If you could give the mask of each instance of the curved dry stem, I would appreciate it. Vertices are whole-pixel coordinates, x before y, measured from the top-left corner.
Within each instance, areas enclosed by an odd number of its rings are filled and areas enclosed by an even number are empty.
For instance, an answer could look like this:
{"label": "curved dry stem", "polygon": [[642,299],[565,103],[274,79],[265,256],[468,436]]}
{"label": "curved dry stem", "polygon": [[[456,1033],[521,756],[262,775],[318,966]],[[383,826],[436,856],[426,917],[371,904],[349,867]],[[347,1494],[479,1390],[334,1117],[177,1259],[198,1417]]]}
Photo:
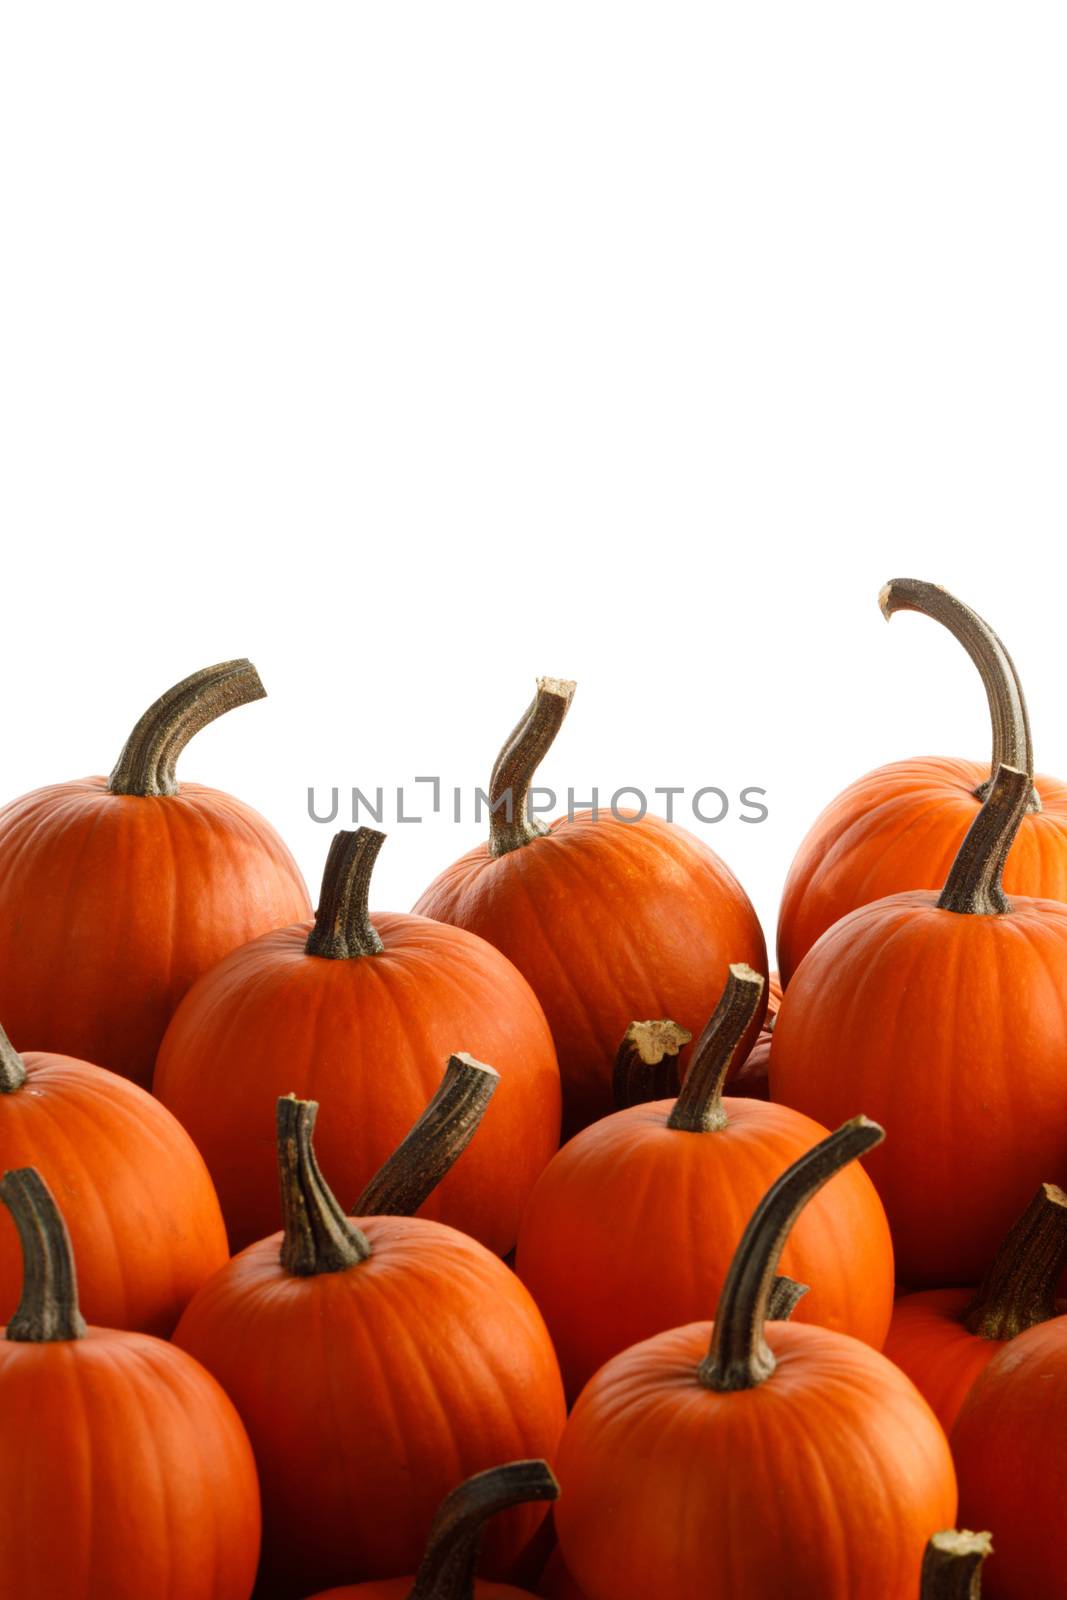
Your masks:
{"label": "curved dry stem", "polygon": [[688,1030],[668,1019],[631,1022],[618,1048],[613,1071],[614,1106],[617,1110],[677,1096],[679,1088],[678,1052],[693,1038]]}
{"label": "curved dry stem", "polygon": [[464,1481],[444,1499],[431,1528],[427,1548],[407,1600],[474,1600],[476,1568],[482,1533],[488,1519],[515,1506],[535,1501],[555,1501],[560,1486],[544,1460],[523,1460],[488,1469]]}
{"label": "curved dry stem", "polygon": [[332,840],[324,872],[315,922],[305,944],[305,953],[327,959],[346,960],[380,953],[384,946],[369,917],[369,893],[374,866],[386,836],[381,832],[365,826],[353,831],[339,831]]}
{"label": "curved dry stem", "polygon": [[920,1600],[979,1600],[981,1592],[981,1567],[992,1551],[992,1537],[988,1532],[973,1533],[965,1531],[950,1530],[932,1535],[924,1554],[921,1583]]}
{"label": "curved dry stem", "polygon": [[537,770],[555,739],[570,706],[577,685],[571,680],[540,678],[534,699],[500,751],[492,771],[489,790],[490,822],[489,851],[494,858],[521,847],[548,832],[547,825],[528,816],[529,791]]}
{"label": "curved dry stem", "polygon": [[0,1094],[7,1094],[15,1092],[26,1082],[27,1074],[25,1064],[19,1054],[14,1048],[4,1030],[0,1026]]}
{"label": "curved dry stem", "polygon": [[313,1132],[318,1110],[317,1102],[300,1100],[291,1095],[279,1098],[276,1110],[278,1156],[284,1233],[280,1255],[281,1264],[289,1274],[304,1277],[345,1270],[366,1260],[371,1253],[370,1241],[346,1216],[322,1176],[313,1148]]}
{"label": "curved dry stem", "polygon": [[0,1182],[0,1197],[14,1220],[22,1249],[24,1272],[21,1300],[6,1329],[6,1339],[16,1342],[60,1342],[84,1338],[88,1330],[79,1310],[75,1264],[67,1226],[45,1181],[34,1167],[8,1171]]}
{"label": "curved dry stem", "polygon": [[959,848],[938,902],[939,908],[964,915],[1001,915],[1012,909],[1002,887],[1002,876],[1008,855],[1027,807],[1029,780],[1024,772],[1003,765],[997,768],[990,790]]}
{"label": "curved dry stem", "polygon": [[959,1319],[970,1333],[996,1341],[1008,1341],[1022,1332],[1057,1315],[1057,1290],[1067,1259],[1067,1195],[1057,1185],[1047,1183],[1042,1186],[1006,1236],[978,1291]]}
{"label": "curved dry stem", "polygon": [[265,691],[254,665],[242,658],[205,668],[180,682],[155,701],[142,716],[130,735],[111,774],[108,787],[113,794],[141,796],[168,796],[177,794],[176,761],[195,734],[226,712],[265,697]]}
{"label": "curved dry stem", "polygon": [[726,1127],[728,1119],[722,1103],[722,1091],[732,1060],[758,1010],[765,982],[761,975],[743,962],[730,965],[726,986],[716,1009],[695,1045],[689,1071],[666,1124],[673,1130],[700,1133],[719,1131]]}

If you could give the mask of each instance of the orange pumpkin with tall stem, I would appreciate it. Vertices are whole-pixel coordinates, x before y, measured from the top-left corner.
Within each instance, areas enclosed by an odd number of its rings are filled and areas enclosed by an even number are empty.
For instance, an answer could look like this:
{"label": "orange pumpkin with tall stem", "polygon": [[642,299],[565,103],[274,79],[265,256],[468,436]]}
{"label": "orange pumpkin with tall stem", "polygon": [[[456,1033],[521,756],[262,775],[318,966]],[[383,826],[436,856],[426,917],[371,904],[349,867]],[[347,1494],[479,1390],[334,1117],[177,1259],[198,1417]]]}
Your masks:
{"label": "orange pumpkin with tall stem", "polygon": [[[742,960],[766,976],[766,950],[757,917],[741,886],[716,855],[681,827],[651,815],[634,816],[585,810],[547,825],[528,816],[530,785],[571,704],[573,682],[539,679],[535,698],[497,758],[489,786],[490,838],[444,871],[417,901],[416,912],[479,934],[502,951],[526,976],[545,1010],[557,1048],[564,1090],[564,1130],[566,1136],[612,1110],[612,1065],[618,1041],[633,1018],[669,1016],[692,1033],[704,1023],[712,996],[721,991],[730,961]],[[755,1018],[750,1039],[757,1038],[760,1018]]]}
{"label": "orange pumpkin with tall stem", "polygon": [[988,700],[993,736],[992,768],[970,760],[929,757],[894,762],[874,770],[847,787],[819,816],[798,850],[783,891],[778,931],[778,959],[783,983],[788,984],[805,954],[825,931],[849,912],[886,896],[915,889],[939,889],[1000,764],[1026,772],[1031,784],[1027,807],[1005,871],[1006,893],[1067,901],[1067,785],[1054,778],[1034,774],[1032,742],[1023,692],[1015,666],[997,635],[977,614],[942,588],[916,579],[894,579],[880,592],[880,606],[887,619],[903,609],[918,612],[939,622],[960,641],[980,673]]}
{"label": "orange pumpkin with tall stem", "polygon": [[[826,1129],[790,1108],[721,1094],[730,1064],[759,1008],[763,979],[747,967],[734,964],[718,1007],[697,1043],[685,1085],[676,1099],[635,1104],[583,1130],[554,1157],[534,1188],[519,1234],[515,1268],[539,1304],[555,1343],[569,1397],[574,1397],[607,1358],[663,1329],[689,1323],[717,1301],[746,1221],[762,1195],[788,1164],[825,1137]],[[788,1241],[784,1271],[812,1288],[797,1312],[798,1319],[842,1330],[880,1349],[892,1314],[894,1277],[892,1246],[884,1211],[867,1173],[853,1163],[810,1203]],[[632,1095],[636,1066],[627,1073]]]}
{"label": "orange pumpkin with tall stem", "polygon": [[145,712],[129,737],[111,776],[48,785],[0,809],[0,1012],[16,1048],[52,1051],[95,1063],[147,1086],[160,1041],[176,1006],[195,979],[233,949],[272,927],[307,915],[308,896],[298,868],[276,831],[251,808],[227,794],[176,778],[176,760],[195,733],[228,710],[263,697],[263,687],[252,663],[239,659],[197,672],[168,691]]}
{"label": "orange pumpkin with tall stem", "polygon": [[900,1281],[914,1288],[978,1283],[1002,1238],[1041,1181],[1067,1169],[1067,905],[1004,895],[1001,879],[1004,863],[1030,800],[1028,774],[1002,767],[961,846],[941,894],[921,890],[888,897],[845,917],[808,953],[785,992],[773,1035],[770,1075],[772,1097],[830,1125],[864,1105],[886,1126],[889,1138],[868,1164],[890,1219]]}

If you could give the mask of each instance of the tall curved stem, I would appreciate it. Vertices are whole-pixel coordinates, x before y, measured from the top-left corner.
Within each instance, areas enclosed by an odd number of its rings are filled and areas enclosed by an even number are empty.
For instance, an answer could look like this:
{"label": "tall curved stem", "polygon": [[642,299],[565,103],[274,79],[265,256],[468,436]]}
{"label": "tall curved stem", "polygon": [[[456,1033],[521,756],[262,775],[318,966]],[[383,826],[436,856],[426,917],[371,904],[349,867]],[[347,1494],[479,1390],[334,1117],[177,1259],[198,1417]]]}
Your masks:
{"label": "tall curved stem", "polygon": [[381,939],[369,918],[369,892],[375,862],[385,839],[385,834],[366,826],[353,831],[339,831],[332,840],[324,872],[315,922],[305,944],[305,953],[326,959],[345,960],[381,953],[383,947]]}
{"label": "tall curved stem", "polygon": [[540,678],[538,682],[535,697],[499,753],[492,771],[489,790],[490,822],[489,852],[495,857],[528,844],[549,831],[544,823],[528,816],[529,791],[537,770],[555,739],[570,706],[577,685],[571,680]]}
{"label": "tall curved stem", "polygon": [[990,790],[959,848],[938,902],[938,908],[965,915],[1002,915],[1011,909],[1002,886],[1002,876],[1008,855],[1027,807],[1029,780],[1024,772],[1001,765],[996,771]]}
{"label": "tall curved stem", "polygon": [[722,1101],[722,1091],[730,1065],[745,1034],[756,1015],[764,987],[763,977],[744,963],[730,965],[726,985],[717,1007],[694,1047],[690,1068],[667,1123],[672,1130],[701,1133],[717,1131],[727,1127],[727,1117]]}
{"label": "tall curved stem", "polygon": [[476,1567],[483,1528],[489,1518],[517,1505],[538,1501],[554,1501],[560,1489],[547,1463],[542,1460],[525,1460],[491,1468],[466,1480],[446,1497],[433,1523],[425,1553],[407,1600],[474,1600]]}
{"label": "tall curved stem", "polygon": [[0,1197],[12,1215],[21,1243],[24,1266],[23,1288],[20,1302],[6,1329],[6,1339],[16,1342],[38,1343],[77,1340],[86,1336],[87,1328],[79,1310],[75,1264],[66,1224],[47,1185],[35,1167],[8,1171],[0,1182]]}
{"label": "tall curved stem", "polygon": [[230,710],[265,697],[265,691],[255,667],[246,659],[237,659],[206,668],[179,682],[153,703],[135,725],[110,776],[108,787],[113,794],[147,797],[176,795],[179,791],[175,766],[182,751],[197,732]]}

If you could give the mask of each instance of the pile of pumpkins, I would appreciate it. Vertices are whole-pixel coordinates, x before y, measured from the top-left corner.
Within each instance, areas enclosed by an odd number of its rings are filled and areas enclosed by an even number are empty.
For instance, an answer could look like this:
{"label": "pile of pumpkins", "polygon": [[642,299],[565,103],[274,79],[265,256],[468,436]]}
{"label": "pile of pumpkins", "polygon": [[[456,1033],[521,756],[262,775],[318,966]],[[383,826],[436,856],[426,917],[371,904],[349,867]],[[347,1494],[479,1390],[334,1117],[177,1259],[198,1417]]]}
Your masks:
{"label": "pile of pumpkins", "polygon": [[0,1503],[0,1593],[24,1600],[553,1600],[895,1600],[1067,1596],[1059,1529],[1067,1477],[1067,1319],[1057,1305],[1067,1246],[1067,992],[1067,786],[1034,774],[1028,716],[1015,668],[997,636],[970,609],[933,584],[897,579],[881,593],[883,611],[918,610],[950,629],[979,668],[992,713],[992,766],[936,757],[887,765],[850,786],[818,819],[794,862],[781,905],[778,984],[745,891],[708,847],[664,819],[583,813],[547,826],[528,817],[528,790],[571,705],[573,683],[545,678],[492,768],[490,838],[441,874],[408,915],[368,910],[381,834],[364,827],[333,839],[314,916],[297,865],[267,822],[238,800],[175,776],[181,750],[206,723],[264,693],[251,663],[232,660],[184,679],[143,714],[110,776],[46,786],[0,810]]}

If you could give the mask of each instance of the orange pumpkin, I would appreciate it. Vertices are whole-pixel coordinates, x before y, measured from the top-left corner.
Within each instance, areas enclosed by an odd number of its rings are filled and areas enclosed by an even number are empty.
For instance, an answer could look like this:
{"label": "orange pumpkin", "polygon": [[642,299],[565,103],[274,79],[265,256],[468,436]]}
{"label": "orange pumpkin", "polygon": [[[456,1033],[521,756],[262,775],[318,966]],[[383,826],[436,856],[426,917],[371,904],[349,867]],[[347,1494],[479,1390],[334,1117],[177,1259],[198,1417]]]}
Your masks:
{"label": "orange pumpkin", "polygon": [[828,928],[856,908],[901,891],[939,888],[1000,764],[1024,770],[1033,789],[1004,875],[1007,894],[1067,900],[1067,786],[1057,779],[1034,774],[1031,737],[1024,698],[1016,669],[998,637],[980,617],[940,587],[919,580],[894,579],[883,588],[879,601],[887,619],[900,610],[917,611],[941,623],[960,641],[979,670],[987,695],[993,731],[992,768],[970,760],[929,757],[894,762],[876,769],[846,788],[818,817],[796,854],[783,893],[778,932],[778,958],[783,984],[788,984],[805,954]]}
{"label": "orange pumpkin", "polygon": [[183,1352],[151,1336],[86,1326],[78,1308],[75,1273],[68,1235],[47,1186],[33,1168],[6,1173],[0,1191],[21,1237],[26,1263],[24,1295],[0,1342],[0,1492],[7,1512],[0,1541],[0,1594],[32,1600],[78,1600],[89,1596],[125,1600],[170,1595],[186,1600],[247,1600],[252,1591],[260,1539],[259,1497],[251,1447],[233,1406],[214,1380]]}
{"label": "orange pumpkin", "polygon": [[430,1530],[426,1551],[414,1578],[397,1578],[342,1586],[320,1594],[312,1600],[404,1600],[529,1600],[529,1591],[476,1579],[476,1569],[484,1523],[501,1511],[527,1502],[555,1500],[559,1488],[546,1461],[522,1461],[491,1469],[471,1477],[446,1497]]}
{"label": "orange pumpkin", "polygon": [[178,684],[149,708],[133,731],[110,778],[95,777],[40,788],[0,809],[0,1013],[18,1049],[44,1049],[97,1063],[147,1086],[157,1050],[170,1016],[193,981],[232,949],[271,927],[306,915],[309,900],[299,870],[280,838],[261,816],[228,794],[175,779],[176,760],[193,734],[225,711],[263,696],[261,681],[249,661],[232,661],[200,672]]}
{"label": "orange pumpkin", "polygon": [[1056,1292],[1067,1257],[1067,1194],[1050,1183],[1041,1188],[1005,1240],[979,1289],[926,1290],[898,1298],[884,1352],[915,1382],[949,1433],[960,1409],[976,1379],[1007,1341],[1057,1314]]}
{"label": "orange pumpkin", "polygon": [[915,1387],[884,1356],[851,1337],[809,1325],[765,1320],[781,1244],[804,1205],[848,1161],[872,1147],[882,1130],[859,1117],[801,1157],[773,1186],[752,1215],[730,1269],[713,1328],[704,1321],[661,1333],[612,1359],[587,1385],[567,1422],[557,1459],[561,1493],[555,1516],[564,1563],[591,1600],[691,1600],[695,1595],[790,1596],[790,1600],[854,1600],[860,1594],[901,1598],[918,1591],[924,1548],[932,1534],[956,1521],[956,1488],[951,1457],[942,1429]]}
{"label": "orange pumpkin", "polygon": [[330,1112],[321,1136],[322,1159],[342,1192],[353,1200],[425,1106],[437,1085],[441,1061],[461,1045],[499,1068],[502,1084],[475,1149],[429,1200],[425,1215],[456,1225],[502,1255],[512,1248],[529,1189],[559,1143],[560,1082],[551,1035],[537,999],[522,976],[496,949],[467,933],[413,915],[368,915],[369,878],[384,835],[365,828],[336,835],[328,858],[316,920],[275,931],[234,952],[195,985],[172,1020],[160,1052],[154,1091],[191,1132],[213,1175],[234,1249],[272,1232],[277,1214],[277,1180],[270,1142],[275,1100],[284,1093],[313,1094]]}
{"label": "orange pumpkin", "polygon": [[1063,1420],[1067,1410],[1067,1317],[1058,1317],[1028,1329],[997,1353],[971,1388],[951,1434],[959,1479],[961,1515],[975,1526],[993,1528],[995,1545],[986,1576],[988,1600],[1063,1600],[1067,1593],[1067,1569],[1063,1557],[1063,1487],[1067,1479],[1067,1434]]}
{"label": "orange pumpkin", "polygon": [[[291,1597],[340,1582],[396,1576],[416,1569],[441,1498],[473,1472],[521,1457],[553,1458],[565,1412],[559,1369],[545,1326],[528,1292],[503,1263],[476,1241],[440,1223],[398,1214],[420,1204],[428,1186],[472,1133],[497,1075],[466,1058],[453,1058],[445,1088],[428,1112],[429,1133],[415,1131],[351,1222],[322,1179],[310,1142],[316,1105],[285,1097],[277,1106],[285,1232],[251,1246],[213,1277],[191,1301],[174,1339],[215,1374],[236,1404],[253,1442],[262,1486],[265,1518],[263,1583],[267,1594]],[[491,1577],[505,1575],[538,1528],[544,1509],[525,1505],[497,1519],[486,1540],[486,1570]]]}
{"label": "orange pumpkin", "polygon": [[1027,775],[1002,767],[957,856],[941,896],[926,890],[892,896],[852,913],[829,931],[807,955],[789,985],[774,1029],[770,1068],[772,1097],[830,1125],[862,1104],[886,1125],[890,1137],[868,1166],[890,1218],[900,1280],[914,1288],[977,1283],[1008,1228],[1044,1177],[1067,1168],[1067,1007],[1067,906],[1050,901],[1005,898],[1000,879],[1002,866],[1029,799]]}
{"label": "orange pumpkin", "polygon": [[[573,1397],[608,1358],[658,1332],[691,1322],[718,1299],[747,1218],[767,1188],[791,1162],[825,1137],[826,1129],[787,1107],[721,1096],[729,1065],[758,1010],[763,980],[749,968],[734,965],[718,1008],[698,1042],[679,1098],[636,1105],[604,1119],[575,1136],[551,1161],[533,1191],[519,1234],[515,1268],[537,1301],[552,1334],[569,1396]],[[807,1207],[786,1247],[785,1271],[812,1288],[797,1312],[798,1318],[851,1334],[881,1349],[893,1308],[893,1253],[886,1216],[871,1181],[859,1165],[850,1165]]]}
{"label": "orange pumpkin", "polygon": [[533,703],[497,758],[490,785],[490,837],[441,874],[417,902],[416,912],[479,934],[509,957],[530,982],[546,1013],[556,1045],[564,1088],[564,1132],[568,1135],[612,1109],[612,1062],[617,1042],[634,1016],[669,1016],[691,1032],[703,1024],[712,997],[721,991],[730,960],[742,960],[766,975],[766,949],[757,918],[743,889],[716,855],[682,828],[654,816],[588,810],[546,826],[527,817],[530,785],[570,705],[574,683],[542,678]]}
{"label": "orange pumpkin", "polygon": [[[192,1141],[178,1122],[144,1090],[111,1072],[71,1058],[34,1052],[20,1058],[0,1028],[0,1170],[35,1166],[69,1214],[80,1279],[82,1309],[93,1324],[169,1336],[192,1293],[228,1258],[225,1227],[208,1172]],[[0,1214],[0,1322],[12,1315],[22,1290],[22,1262],[16,1230],[5,1214]]]}

